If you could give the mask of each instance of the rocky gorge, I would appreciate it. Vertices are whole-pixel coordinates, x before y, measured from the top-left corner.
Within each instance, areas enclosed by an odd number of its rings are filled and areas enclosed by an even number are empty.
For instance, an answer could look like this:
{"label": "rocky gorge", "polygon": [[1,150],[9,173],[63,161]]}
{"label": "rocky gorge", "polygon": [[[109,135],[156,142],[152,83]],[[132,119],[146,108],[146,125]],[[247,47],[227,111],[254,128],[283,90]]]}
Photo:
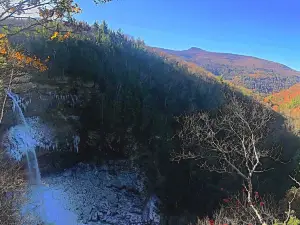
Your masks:
{"label": "rocky gorge", "polygon": [[[25,168],[30,170],[28,160],[25,155],[28,150],[36,152],[39,170],[41,174],[41,183],[28,185],[28,199],[21,209],[22,214],[26,219],[26,224],[71,224],[96,224],[159,224],[160,218],[158,198],[152,193],[148,193],[146,186],[148,180],[141,170],[131,162],[127,160],[104,160],[101,164],[85,163],[78,163],[80,137],[76,130],[80,124],[75,108],[83,104],[83,99],[89,97],[88,86],[78,95],[62,94],[67,88],[59,89],[60,85],[67,84],[64,80],[56,80],[54,85],[49,85],[53,80],[47,83],[32,81],[32,77],[27,75],[20,77],[15,77],[12,88],[15,93],[12,92],[7,100],[7,106],[2,125],[2,146],[9,155],[17,161],[24,161]],[[19,106],[19,111],[15,109]]]}

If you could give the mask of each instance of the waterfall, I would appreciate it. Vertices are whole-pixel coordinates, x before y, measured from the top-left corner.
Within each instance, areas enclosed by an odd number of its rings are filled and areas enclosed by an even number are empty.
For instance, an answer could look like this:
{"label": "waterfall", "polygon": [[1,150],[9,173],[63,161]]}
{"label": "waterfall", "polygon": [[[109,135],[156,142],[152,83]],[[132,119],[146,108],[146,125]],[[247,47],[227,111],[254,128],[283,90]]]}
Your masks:
{"label": "waterfall", "polygon": [[41,184],[41,177],[37,158],[35,150],[36,145],[36,141],[34,139],[32,135],[31,129],[26,120],[22,110],[19,104],[19,99],[17,95],[13,93],[9,90],[5,90],[7,94],[11,99],[13,103],[13,110],[17,118],[20,122],[25,128],[23,133],[19,133],[18,137],[17,137],[21,143],[22,144],[23,152],[26,156],[28,168],[29,181],[33,184]]}

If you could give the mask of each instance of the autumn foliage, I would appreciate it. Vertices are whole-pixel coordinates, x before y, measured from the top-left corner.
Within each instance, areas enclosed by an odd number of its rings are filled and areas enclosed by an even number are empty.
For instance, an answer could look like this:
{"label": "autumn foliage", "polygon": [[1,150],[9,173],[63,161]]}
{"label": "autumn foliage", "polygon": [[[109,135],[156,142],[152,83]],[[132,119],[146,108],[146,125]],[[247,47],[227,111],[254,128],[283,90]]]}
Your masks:
{"label": "autumn foliage", "polygon": [[257,58],[246,56],[233,54],[212,52],[194,47],[186,50],[177,50],[159,49],[162,51],[180,57],[185,60],[196,64],[211,72],[217,76],[223,76],[224,80],[229,80],[237,84],[260,93],[271,93],[274,91],[279,91],[289,87],[299,82],[300,73],[281,64]]}
{"label": "autumn foliage", "polygon": [[0,34],[0,53],[1,55],[5,55],[7,54],[8,44],[8,40],[4,37],[6,37],[5,34]]}
{"label": "autumn foliage", "polygon": [[[296,84],[288,89],[278,92],[266,98],[265,97],[265,101],[270,101],[274,104],[276,104],[282,107],[287,106],[289,106],[293,100],[300,96],[300,84]],[[298,105],[297,106],[298,108]]]}
{"label": "autumn foliage", "polygon": [[291,121],[296,130],[300,128],[300,120],[299,122],[300,116],[300,84],[296,84],[288,89],[281,91],[264,98],[264,103],[270,105],[273,109],[275,111],[283,114],[293,121]]}
{"label": "autumn foliage", "polygon": [[68,31],[64,34],[60,33],[56,31],[57,32],[54,32],[52,36],[49,38],[52,40],[56,40],[63,41],[70,38],[71,34],[71,33],[72,32]]}
{"label": "autumn foliage", "polygon": [[[110,31],[103,25],[90,27],[95,34],[77,38],[76,33],[57,31],[49,32],[41,42],[36,42],[31,50],[31,57],[27,56],[20,52],[10,52],[8,43],[6,48],[4,44],[2,56],[9,58],[20,66],[30,65],[36,68],[41,64],[47,63],[32,55],[36,54],[41,58],[47,58],[47,54],[55,50],[56,56],[51,57],[52,64],[49,68],[49,75],[56,76],[61,75],[70,77],[74,82],[90,81],[95,85],[90,89],[96,93],[86,102],[87,106],[80,109],[80,120],[82,124],[79,133],[88,140],[83,146],[84,151],[82,155],[95,158],[111,153],[133,156],[150,171],[168,171],[161,175],[150,175],[153,180],[163,180],[167,177],[168,184],[162,182],[158,185],[168,196],[164,196],[169,205],[184,209],[186,200],[202,199],[196,203],[198,209],[201,202],[214,202],[215,196],[207,188],[201,191],[202,195],[197,191],[197,198],[190,185],[192,178],[204,186],[212,180],[222,179],[215,173],[211,173],[208,177],[206,172],[194,169],[187,170],[184,163],[177,166],[170,166],[168,155],[171,148],[178,148],[178,142],[174,140],[172,130],[175,123],[173,115],[179,115],[185,112],[211,108],[219,103],[220,90],[224,87],[210,77],[214,76],[202,68],[193,63],[187,63],[174,57],[158,52],[159,57],[151,52],[145,52],[146,47],[137,42],[128,40],[126,36],[119,32]],[[230,214],[236,213],[248,218],[249,210],[255,218],[254,212],[251,211],[249,202],[245,198],[239,199],[228,197],[223,199],[222,203]],[[256,130],[261,125],[260,120],[261,116],[246,103],[244,113],[253,113],[251,125]],[[270,205],[253,192],[254,206],[261,212],[265,212]],[[241,134],[248,134],[246,126],[238,125],[235,118],[232,125],[241,127]],[[231,114],[225,111],[222,117],[232,115],[237,110],[232,110]],[[144,147],[137,150],[132,150],[136,143]],[[214,216],[212,223],[217,224],[227,224],[227,222],[217,223]],[[102,134],[101,139],[94,135],[89,134]],[[231,134],[227,140],[234,141]],[[204,206],[206,211],[210,210],[209,206]],[[66,44],[59,42],[67,39]],[[242,162],[238,156],[236,162]],[[192,202],[187,207],[192,208]],[[39,45],[47,48],[39,48]],[[246,206],[241,208],[239,204]],[[263,132],[264,137],[267,132]],[[180,181],[180,186],[176,181]]]}
{"label": "autumn foliage", "polygon": [[49,60],[49,57],[43,62],[38,58],[35,56],[27,56],[24,54],[18,51],[13,50],[10,46],[8,40],[5,36],[5,34],[0,34],[0,56],[5,57],[8,62],[12,63],[19,68],[24,68],[31,67],[40,71],[41,72],[43,72],[47,70],[46,62],[50,61]]}

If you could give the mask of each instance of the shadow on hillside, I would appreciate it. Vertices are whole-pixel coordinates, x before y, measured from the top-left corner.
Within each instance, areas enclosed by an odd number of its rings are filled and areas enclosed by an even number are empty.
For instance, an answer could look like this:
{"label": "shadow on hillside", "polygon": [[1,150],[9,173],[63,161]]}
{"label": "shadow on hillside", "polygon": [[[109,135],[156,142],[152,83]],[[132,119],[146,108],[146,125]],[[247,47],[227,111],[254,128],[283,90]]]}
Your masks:
{"label": "shadow on hillside", "polygon": [[[173,225],[196,224],[197,217],[211,216],[214,211],[218,209],[219,205],[223,199],[229,196],[221,190],[223,189],[232,193],[240,192],[242,188],[241,181],[238,176],[225,174],[221,175],[203,171],[197,168],[196,163],[191,161],[184,161],[179,164],[175,163],[171,165],[172,171],[167,177],[169,186],[165,186],[166,195],[173,196],[172,202],[169,206],[168,218],[165,218],[165,224]],[[286,126],[286,119],[280,114],[273,112],[276,118],[276,132],[269,138],[268,143],[273,146],[280,146],[282,149],[282,154],[279,161],[275,161],[270,163],[269,167],[273,169],[258,176],[254,184],[254,189],[259,190],[261,195],[273,195],[277,201],[283,198],[288,190],[295,184],[288,176],[293,175],[299,162],[296,157],[298,156],[300,147],[300,138],[290,131]],[[238,95],[242,93],[236,92]],[[170,197],[166,202],[172,198]],[[177,207],[179,205],[182,207]]]}
{"label": "shadow on hillside", "polygon": [[[79,156],[81,161],[97,162],[112,158],[124,158],[131,159],[145,170],[150,181],[149,192],[156,193],[162,201],[162,210],[166,214],[165,225],[185,225],[190,223],[194,224],[195,215],[202,216],[210,215],[218,206],[220,199],[226,197],[220,187],[232,191],[240,190],[240,180],[234,176],[216,174],[200,170],[195,161],[185,161],[178,164],[170,161],[170,151],[179,149],[179,144],[172,139],[178,126],[173,117],[199,110],[214,110],[224,103],[223,91],[229,89],[212,77],[210,73],[203,69],[163,54],[158,55],[146,50],[147,48],[137,41],[129,40],[123,36],[109,31],[106,37],[109,42],[97,43],[92,40],[97,38],[89,34],[91,40],[79,39],[66,40],[66,44],[52,42],[45,38],[22,41],[23,45],[30,50],[29,52],[45,59],[51,51],[56,51],[56,57],[51,63],[47,76],[33,76],[32,82],[50,83],[55,86],[56,79],[68,77],[71,85],[61,85],[56,92],[65,94],[76,93],[79,99],[84,99],[84,103],[79,107],[72,107],[68,104],[62,104],[59,109],[53,104],[49,104],[48,113],[54,117],[58,115],[58,111],[67,112],[79,116],[80,126],[76,127],[80,136]],[[288,177],[297,163],[292,162],[288,164],[279,164],[276,169],[261,176],[258,184],[262,193],[273,192],[278,198],[282,197],[291,184]],[[300,147],[300,139],[284,127],[284,118],[277,113],[277,131],[273,141],[283,146],[284,158],[289,159],[294,157]],[[68,167],[79,160],[77,156],[72,157],[65,153],[63,158],[57,153],[53,153],[53,162],[60,158],[61,169]],[[94,83],[86,93],[84,82]],[[178,217],[169,220],[173,215]]]}

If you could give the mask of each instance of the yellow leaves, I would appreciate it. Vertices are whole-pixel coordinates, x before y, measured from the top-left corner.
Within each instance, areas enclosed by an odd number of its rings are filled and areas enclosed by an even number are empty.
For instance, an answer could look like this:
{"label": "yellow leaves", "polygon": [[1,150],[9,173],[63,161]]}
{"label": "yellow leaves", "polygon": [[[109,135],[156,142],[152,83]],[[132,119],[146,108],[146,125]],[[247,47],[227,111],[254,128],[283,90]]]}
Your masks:
{"label": "yellow leaves", "polygon": [[[16,51],[10,48],[9,47],[8,39],[7,39],[5,34],[0,34],[0,55],[5,56],[6,59],[14,65],[20,68],[31,67],[32,67],[42,72],[46,71],[48,69],[44,62],[43,64],[40,59],[39,59],[35,56],[32,57],[24,55],[23,53]],[[48,56],[48,62],[50,58]]]}
{"label": "yellow leaves", "polygon": [[56,38],[57,38],[57,37],[59,33],[57,31],[55,32],[54,33],[51,37],[50,39],[53,40]]}
{"label": "yellow leaves", "polygon": [[5,55],[7,54],[8,42],[8,41],[5,34],[1,34],[0,32],[0,55]]}
{"label": "yellow leaves", "polygon": [[63,35],[58,33],[59,32],[54,32],[54,34],[49,38],[52,40],[56,39],[56,37],[59,41],[63,41],[70,38],[71,34],[71,32],[69,31],[67,32]]}
{"label": "yellow leaves", "polygon": [[76,5],[71,7],[71,11],[74,13],[81,13],[82,11],[82,9]]}
{"label": "yellow leaves", "polygon": [[70,9],[70,11],[73,13],[77,14],[82,12],[82,10],[78,5],[77,3],[73,4],[72,5],[73,1],[70,6],[71,11]]}
{"label": "yellow leaves", "polygon": [[35,56],[32,57],[28,56],[25,55],[19,52],[14,52],[16,53],[11,54],[9,58],[9,60],[10,60],[15,62],[17,66],[22,67],[32,67],[42,72],[46,71],[48,69],[46,65],[43,63],[42,63],[40,59]]}

